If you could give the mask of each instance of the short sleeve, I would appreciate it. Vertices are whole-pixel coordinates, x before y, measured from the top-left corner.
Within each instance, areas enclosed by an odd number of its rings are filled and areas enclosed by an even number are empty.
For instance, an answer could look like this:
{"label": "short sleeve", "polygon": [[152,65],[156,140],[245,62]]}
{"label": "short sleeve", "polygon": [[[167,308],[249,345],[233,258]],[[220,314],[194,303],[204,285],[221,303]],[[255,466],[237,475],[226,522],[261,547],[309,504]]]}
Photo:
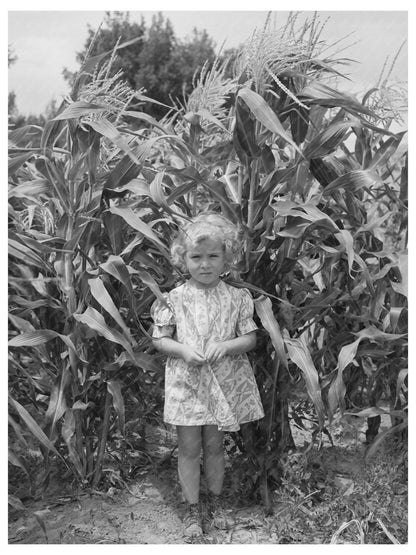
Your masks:
{"label": "short sleeve", "polygon": [[237,323],[236,332],[237,336],[241,336],[251,332],[257,330],[258,328],[253,319],[254,305],[252,297],[247,289],[241,289],[240,292],[241,297],[239,314]]}
{"label": "short sleeve", "polygon": [[164,293],[165,303],[158,299],[155,301],[151,307],[150,314],[154,322],[152,337],[156,339],[164,337],[172,337],[174,333],[176,325],[173,309],[169,300],[169,295]]}

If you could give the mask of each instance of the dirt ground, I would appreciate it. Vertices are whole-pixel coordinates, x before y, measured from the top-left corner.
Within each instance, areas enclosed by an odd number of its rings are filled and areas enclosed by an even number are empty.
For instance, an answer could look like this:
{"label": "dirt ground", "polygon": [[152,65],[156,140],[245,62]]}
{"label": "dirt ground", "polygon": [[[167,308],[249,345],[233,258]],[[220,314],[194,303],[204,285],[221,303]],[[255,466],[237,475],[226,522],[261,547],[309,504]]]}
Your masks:
{"label": "dirt ground", "polygon": [[[403,477],[398,481],[390,475],[392,461],[382,458],[372,469],[364,464],[364,445],[361,438],[363,432],[353,426],[346,430],[345,426],[334,436],[335,448],[324,442],[322,448],[314,453],[308,474],[305,467],[305,479],[312,480],[319,495],[309,496],[300,490],[299,485],[287,483],[284,488],[273,493],[274,513],[266,516],[262,505],[233,494],[232,476],[233,468],[229,464],[226,471],[225,510],[226,522],[219,527],[211,526],[198,543],[226,544],[329,543],[393,543],[406,543],[407,531],[406,519],[407,487]],[[185,544],[181,520],[183,509],[176,473],[176,460],[173,456],[169,464],[159,464],[143,470],[123,488],[111,486],[101,492],[72,491],[55,480],[42,499],[24,501],[25,511],[11,510],[9,514],[9,544]],[[377,471],[388,487],[371,487],[371,477]],[[294,432],[296,444],[302,445],[308,435],[298,430]]]}

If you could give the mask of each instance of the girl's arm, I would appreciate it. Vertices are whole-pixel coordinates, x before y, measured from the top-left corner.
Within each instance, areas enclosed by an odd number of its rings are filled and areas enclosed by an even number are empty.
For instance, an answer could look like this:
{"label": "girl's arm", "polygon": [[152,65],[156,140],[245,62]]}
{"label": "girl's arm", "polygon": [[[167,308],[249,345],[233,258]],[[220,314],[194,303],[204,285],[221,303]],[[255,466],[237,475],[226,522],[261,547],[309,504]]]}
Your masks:
{"label": "girl's arm", "polygon": [[255,348],[257,340],[255,330],[244,335],[223,342],[223,346],[224,344],[228,355],[236,355],[240,354],[245,353]]}
{"label": "girl's arm", "polygon": [[206,360],[210,363],[215,362],[224,356],[229,355],[236,355],[248,352],[256,346],[256,332],[253,331],[241,336],[225,341],[216,343],[214,342],[208,344],[205,353]]}
{"label": "girl's arm", "polygon": [[181,358],[190,364],[199,365],[205,363],[206,359],[203,354],[194,348],[188,345],[180,343],[177,341],[169,337],[161,337],[163,338],[153,339],[152,343],[157,350],[165,355],[174,357]]}

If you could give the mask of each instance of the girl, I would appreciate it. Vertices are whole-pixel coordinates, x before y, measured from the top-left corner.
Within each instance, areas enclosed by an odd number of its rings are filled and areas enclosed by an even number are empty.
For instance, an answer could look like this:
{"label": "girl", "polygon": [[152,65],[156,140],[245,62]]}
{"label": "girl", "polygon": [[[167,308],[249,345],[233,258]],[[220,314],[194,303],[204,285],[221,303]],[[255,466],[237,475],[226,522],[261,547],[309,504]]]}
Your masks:
{"label": "girl", "polygon": [[208,492],[208,510],[211,516],[218,505],[224,477],[224,456],[223,441],[224,431],[238,431],[241,424],[262,418],[264,414],[252,369],[245,353],[255,348],[257,327],[253,320],[253,302],[248,290],[234,287],[221,280],[221,275],[235,266],[240,251],[237,230],[231,222],[216,214],[202,214],[185,225],[174,241],[171,250],[173,263],[190,274],[190,279],[165,295],[166,303],[156,300],[151,311],[154,322],[153,341],[156,348],[168,356],[166,365],[164,421],[177,426],[178,442],[178,473],[183,495],[188,505],[185,521],[185,536],[198,536],[202,534],[201,514],[199,500],[201,447]]}

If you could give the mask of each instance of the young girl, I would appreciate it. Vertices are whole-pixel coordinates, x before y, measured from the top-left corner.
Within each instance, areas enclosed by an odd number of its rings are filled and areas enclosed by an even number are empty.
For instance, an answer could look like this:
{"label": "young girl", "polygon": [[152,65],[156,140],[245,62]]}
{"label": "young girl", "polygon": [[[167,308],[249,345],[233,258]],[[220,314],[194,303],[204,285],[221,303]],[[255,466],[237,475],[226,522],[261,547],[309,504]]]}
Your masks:
{"label": "young girl", "polygon": [[224,454],[223,441],[224,431],[238,431],[240,424],[261,419],[264,414],[252,369],[245,353],[255,348],[257,327],[253,320],[253,302],[248,290],[234,287],[221,280],[222,274],[232,268],[237,261],[240,250],[237,230],[231,222],[216,214],[202,214],[184,226],[174,241],[171,251],[174,264],[190,274],[190,279],[164,296],[167,302],[155,301],[151,312],[154,322],[153,338],[155,347],[168,356],[166,365],[164,421],[177,426],[178,444],[178,473],[183,495],[188,505],[185,521],[185,536],[198,536],[203,534],[199,501],[201,447],[203,451],[204,472],[207,482],[209,511],[211,515],[218,506],[224,478]]}

